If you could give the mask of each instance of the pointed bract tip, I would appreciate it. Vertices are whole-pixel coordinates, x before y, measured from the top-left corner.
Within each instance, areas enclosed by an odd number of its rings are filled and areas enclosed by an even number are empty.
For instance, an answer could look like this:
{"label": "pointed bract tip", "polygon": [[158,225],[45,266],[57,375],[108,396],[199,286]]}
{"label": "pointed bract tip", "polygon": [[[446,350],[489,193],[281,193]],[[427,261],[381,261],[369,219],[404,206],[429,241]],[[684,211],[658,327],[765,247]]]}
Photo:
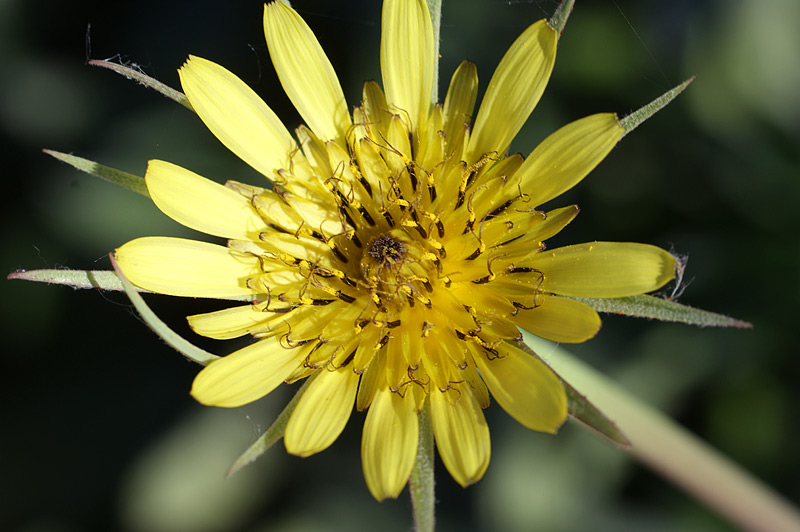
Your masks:
{"label": "pointed bract tip", "polygon": [[670,103],[694,81],[695,77],[692,77],[666,92],[648,104],[621,119],[620,124],[624,129],[623,137],[632,131],[660,110]]}

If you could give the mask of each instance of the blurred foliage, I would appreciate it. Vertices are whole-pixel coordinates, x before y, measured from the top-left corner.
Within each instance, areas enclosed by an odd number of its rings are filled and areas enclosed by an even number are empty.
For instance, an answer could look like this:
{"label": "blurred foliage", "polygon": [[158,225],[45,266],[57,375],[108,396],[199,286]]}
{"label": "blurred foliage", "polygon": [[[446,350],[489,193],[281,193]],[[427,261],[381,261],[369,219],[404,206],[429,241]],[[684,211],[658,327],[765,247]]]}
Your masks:
{"label": "blurred foliage", "polygon": [[[690,283],[680,301],[754,322],[754,331],[706,330],[609,316],[598,338],[571,350],[642,397],[663,409],[796,502],[800,499],[798,440],[798,347],[794,335],[800,292],[800,121],[799,4],[793,0],[720,0],[661,2],[578,2],[563,37],[551,85],[512,149],[528,153],[542,137],[569,121],[600,110],[628,113],[694,74],[698,79],[677,101],[623,141],[586,181],[555,203],[578,202],[583,212],[551,245],[599,239],[649,242],[688,255]],[[0,284],[4,373],[0,458],[7,488],[0,502],[0,527],[4,530],[257,531],[406,530],[411,526],[408,496],[379,504],[370,498],[362,479],[358,445],[364,415],[355,414],[343,436],[329,450],[304,460],[289,456],[276,446],[254,467],[223,481],[226,466],[266,428],[290,394],[286,389],[244,409],[217,411],[196,405],[187,394],[197,368],[158,342],[132,314],[124,296],[6,281]],[[262,3],[139,2],[135,4],[56,0],[1,0],[0,7],[0,135],[3,151],[2,270],[51,267],[107,268],[107,253],[133,237],[151,234],[197,236],[168,219],[145,199],[75,171],[41,153],[42,147],[68,152],[141,175],[149,158],[164,158],[219,181],[230,178],[258,184],[261,178],[224,149],[189,111],[110,72],[86,67],[88,23],[92,58],[118,58],[177,88],[176,70],[190,52],[222,63],[256,88],[290,128],[299,123],[270,66],[262,32]],[[578,427],[567,426],[557,438],[527,432],[495,407],[487,412],[493,439],[493,460],[484,481],[463,491],[440,467],[437,490],[439,530],[731,530],[729,525],[650,472]],[[477,62],[483,88],[506,48],[529,23],[553,12],[556,1],[444,1],[440,90],[443,95],[454,67],[465,57]],[[296,0],[292,3],[311,25],[337,69],[349,101],[357,104],[363,79],[379,78],[379,2]],[[206,349],[223,354],[237,347],[192,336],[182,316],[215,308],[215,303],[152,297],[148,301],[174,327]]]}

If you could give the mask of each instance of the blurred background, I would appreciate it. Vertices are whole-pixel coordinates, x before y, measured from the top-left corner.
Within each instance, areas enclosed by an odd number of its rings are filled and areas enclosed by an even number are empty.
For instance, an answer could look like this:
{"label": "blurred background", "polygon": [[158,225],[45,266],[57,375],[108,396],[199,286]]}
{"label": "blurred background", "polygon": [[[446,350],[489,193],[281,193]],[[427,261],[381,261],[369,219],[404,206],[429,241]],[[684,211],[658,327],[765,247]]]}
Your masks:
{"label": "blurred background", "polygon": [[[800,502],[797,309],[800,302],[800,60],[800,4],[792,0],[718,0],[659,2],[579,1],[560,44],[558,60],[548,90],[511,150],[527,153],[549,133],[569,121],[599,111],[631,112],[694,74],[698,79],[678,100],[626,138],[580,186],[553,204],[579,203],[583,212],[551,245],[593,240],[641,241],[688,256],[688,286],[679,301],[753,322],[753,331],[711,330],[608,316],[597,339],[568,349],[643,399],[661,409],[793,501]],[[407,491],[397,501],[374,502],[363,483],[359,452],[363,414],[354,414],[344,434],[329,450],[304,460],[288,455],[279,443],[251,467],[224,481],[223,474],[240,452],[263,432],[293,393],[286,386],[255,404],[230,411],[198,406],[187,393],[198,368],[168,348],[137,319],[124,295],[3,280],[0,284],[3,374],[0,455],[4,494],[0,499],[0,529],[27,532],[116,530],[151,532],[410,530],[411,518]],[[262,2],[116,2],[44,0],[0,0],[0,145],[3,151],[2,272],[42,268],[109,269],[107,253],[130,239],[146,235],[198,236],[165,217],[147,199],[78,172],[40,152],[42,147],[72,153],[142,176],[148,158],[166,159],[221,182],[229,178],[257,184],[263,179],[224,149],[192,112],[111,72],[85,65],[87,57],[128,62],[175,88],[179,86],[176,70],[190,53],[222,63],[252,86],[292,129],[300,122],[271,69],[262,32]],[[569,423],[556,438],[531,433],[494,406],[487,411],[493,445],[492,462],[482,482],[462,490],[437,463],[438,530],[726,531],[734,529],[711,511],[582,428]],[[442,99],[453,70],[464,57],[477,62],[483,89],[504,51],[529,23],[553,13],[556,1],[444,1],[440,74]],[[379,78],[379,1],[296,0],[292,3],[314,30],[339,74],[348,102],[358,103],[364,79]],[[174,328],[202,347],[224,355],[241,345],[193,337],[183,316],[220,308],[219,303],[152,296],[147,300]]]}

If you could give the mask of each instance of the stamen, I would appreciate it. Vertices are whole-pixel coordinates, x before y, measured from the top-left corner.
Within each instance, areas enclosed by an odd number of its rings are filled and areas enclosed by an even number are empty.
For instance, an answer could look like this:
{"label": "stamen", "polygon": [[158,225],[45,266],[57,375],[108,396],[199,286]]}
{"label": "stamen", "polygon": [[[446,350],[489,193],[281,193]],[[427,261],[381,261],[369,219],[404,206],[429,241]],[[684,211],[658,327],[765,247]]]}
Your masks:
{"label": "stamen", "polygon": [[370,226],[374,226],[376,225],[373,219],[367,210],[362,205],[358,210],[364,219]]}
{"label": "stamen", "polygon": [[493,218],[502,213],[512,205],[517,198],[512,199],[508,200],[504,203],[487,214],[484,219],[488,220],[489,219]]}
{"label": "stamen", "polygon": [[345,263],[348,263],[348,259],[334,244],[331,248],[331,249],[334,255],[341,261]]}
{"label": "stamen", "polygon": [[437,219],[436,222],[436,226],[438,231],[439,237],[440,238],[444,238],[445,234],[445,230],[443,222],[439,219]]}
{"label": "stamen", "polygon": [[357,298],[348,295],[340,291],[337,293],[337,297],[347,303],[353,303],[356,299]]}
{"label": "stamen", "polygon": [[410,179],[412,190],[416,193],[418,181],[413,163],[409,163],[406,168]]}
{"label": "stamen", "polygon": [[372,196],[372,188],[371,186],[364,176],[359,176],[359,181],[366,191],[369,196]]}

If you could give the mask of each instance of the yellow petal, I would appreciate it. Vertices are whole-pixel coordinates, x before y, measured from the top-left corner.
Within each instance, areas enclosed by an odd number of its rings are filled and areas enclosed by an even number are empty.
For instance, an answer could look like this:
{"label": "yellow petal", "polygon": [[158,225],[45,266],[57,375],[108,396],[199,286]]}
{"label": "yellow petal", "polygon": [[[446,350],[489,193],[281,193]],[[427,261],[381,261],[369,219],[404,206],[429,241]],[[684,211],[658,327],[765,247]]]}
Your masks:
{"label": "yellow petal", "polygon": [[476,160],[484,153],[493,152],[504,153],[512,140],[525,122],[540,98],[549,79],[555,61],[557,38],[557,33],[544,19],[533,24],[521,34],[508,50],[495,71],[490,81],[480,107],[468,148],[468,163]]}
{"label": "yellow petal", "polygon": [[303,361],[304,351],[297,349],[288,349],[280,345],[279,338],[271,337],[257,342],[211,363],[196,376],[192,385],[191,394],[196,400],[205,405],[223,407],[237,407],[257,400],[269,393],[285,380]]}
{"label": "yellow petal", "polygon": [[567,404],[565,391],[561,382],[549,368],[536,358],[505,342],[497,347],[498,354],[489,353],[477,346],[472,348],[473,357],[490,392],[504,410],[521,424],[530,429],[554,434],[567,418]]}
{"label": "yellow petal", "polygon": [[265,223],[258,215],[248,199],[231,189],[213,182],[179,166],[161,160],[150,160],[148,164],[145,179],[151,198],[160,210],[183,225],[211,235],[234,239],[257,239],[259,233],[264,229]]}
{"label": "yellow petal", "polygon": [[554,296],[545,296],[541,306],[528,310],[520,310],[515,317],[511,318],[516,325],[537,336],[557,342],[570,343],[579,343],[594,337],[600,329],[601,323],[599,315],[587,305],[571,299]]}
{"label": "yellow petal", "polygon": [[576,217],[580,210],[576,204],[547,212],[545,218],[526,238],[534,238],[539,241],[545,241],[558,233]]}
{"label": "yellow petal", "polygon": [[457,482],[464,487],[480,480],[488,467],[491,448],[489,430],[479,404],[469,387],[461,387],[457,390],[453,390],[443,393],[437,390],[430,394],[432,422],[436,444],[443,462],[450,473]]}
{"label": "yellow petal", "polygon": [[455,146],[459,140],[456,135],[463,135],[465,130],[464,123],[470,124],[472,120],[478,87],[478,78],[476,65],[469,61],[463,61],[453,75],[444,103],[445,139],[449,146]]}
{"label": "yellow petal", "polygon": [[286,449],[289,453],[305,457],[323,450],[332,444],[343,430],[353,409],[359,377],[350,366],[333,371],[321,370],[300,399],[287,424],[284,436]]}
{"label": "yellow petal", "polygon": [[637,243],[593,242],[574,245],[538,253],[525,262],[525,266],[531,267],[544,273],[543,290],[557,294],[576,297],[605,298],[622,297],[641,294],[656,290],[674,278],[675,260],[669,253],[655,246]]}
{"label": "yellow petal", "polygon": [[364,425],[361,451],[364,474],[367,485],[373,496],[379,501],[388,498],[395,498],[400,494],[410,475],[416,455],[418,436],[418,417],[413,400],[406,400],[398,394],[384,389],[376,394],[369,409]]}
{"label": "yellow petal", "polygon": [[[361,412],[368,408],[379,389],[386,387],[385,370],[385,350],[375,352],[370,345],[365,346],[362,341],[359,347],[359,351],[367,349],[374,352],[375,354],[369,364],[363,372],[359,384],[356,400],[356,409]],[[357,368],[354,358],[354,370]],[[356,356],[358,358],[358,351]]]}
{"label": "yellow petal", "polygon": [[178,296],[218,298],[229,298],[249,295],[253,293],[245,282],[259,271],[258,261],[256,257],[230,250],[222,246],[185,239],[161,237],[144,237],[129,242],[116,250],[115,257],[121,269],[131,282],[142,288],[164,294]]}
{"label": "yellow petal", "polygon": [[536,147],[519,169],[515,177],[521,180],[521,189],[524,193],[531,194],[533,205],[540,205],[568,190],[580,181],[600,163],[617,143],[624,131],[613,112],[589,116],[566,125],[550,135]]}
{"label": "yellow petal", "polygon": [[472,388],[472,392],[478,402],[479,406],[483,409],[490,407],[490,401],[489,392],[475,365],[471,360],[466,365],[466,366],[462,371],[465,380]]}
{"label": "yellow petal", "polygon": [[385,123],[391,115],[388,109],[388,105],[384,94],[377,82],[373,80],[371,80],[364,83],[362,96],[364,111],[367,117],[367,122],[366,126],[372,131],[373,138],[380,138],[385,130]]}
{"label": "yellow petal", "polygon": [[212,133],[228,148],[252,167],[272,180],[278,168],[289,168],[291,155],[296,157],[296,144],[289,133],[275,114],[252,89],[228,70],[210,61],[195,56],[191,56],[179,71],[182,87],[193,108]]}
{"label": "yellow petal", "polygon": [[425,0],[386,0],[383,5],[380,54],[383,85],[387,101],[392,109],[411,120],[412,132],[423,126],[427,118],[431,104],[434,70],[434,47],[432,26],[429,12]]}
{"label": "yellow petal", "polygon": [[340,83],[330,62],[310,28],[296,12],[284,2],[276,1],[264,6],[264,29],[271,59],[285,91],[305,122],[323,141],[334,140],[344,147],[344,134],[351,124],[347,106]]}
{"label": "yellow petal", "polygon": [[282,313],[265,312],[252,305],[244,305],[207,313],[194,315],[187,317],[188,322],[193,331],[204,336],[217,339],[230,339],[242,336],[264,328],[267,322],[274,320],[282,320],[286,318]]}

